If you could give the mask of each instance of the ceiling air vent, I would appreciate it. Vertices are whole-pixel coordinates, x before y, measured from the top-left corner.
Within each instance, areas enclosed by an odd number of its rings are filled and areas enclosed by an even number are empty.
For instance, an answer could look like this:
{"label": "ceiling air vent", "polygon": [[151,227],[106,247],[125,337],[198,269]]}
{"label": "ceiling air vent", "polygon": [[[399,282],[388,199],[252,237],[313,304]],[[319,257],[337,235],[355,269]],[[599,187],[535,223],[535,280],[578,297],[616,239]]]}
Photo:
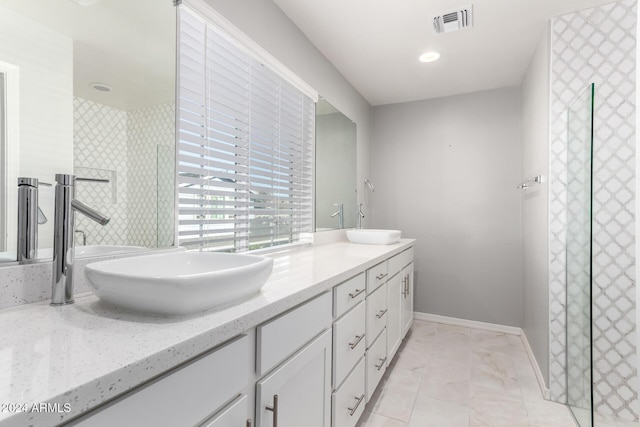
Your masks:
{"label": "ceiling air vent", "polygon": [[433,17],[433,23],[435,32],[439,34],[459,30],[465,28],[472,27],[473,23],[472,14],[472,5],[459,8],[453,11],[447,12]]}

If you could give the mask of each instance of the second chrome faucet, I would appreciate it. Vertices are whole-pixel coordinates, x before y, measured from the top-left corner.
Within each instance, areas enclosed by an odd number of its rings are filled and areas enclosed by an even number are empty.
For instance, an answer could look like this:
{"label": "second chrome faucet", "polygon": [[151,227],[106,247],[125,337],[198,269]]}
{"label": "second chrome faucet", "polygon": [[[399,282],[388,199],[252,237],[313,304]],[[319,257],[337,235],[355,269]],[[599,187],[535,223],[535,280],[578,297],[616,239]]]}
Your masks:
{"label": "second chrome faucet", "polygon": [[75,210],[102,225],[106,225],[110,219],[98,211],[75,199],[75,186],[77,181],[101,182],[106,183],[110,181],[101,179],[78,178],[74,175],[56,174],[55,201],[54,224],[53,257],[52,288],[52,305],[61,305],[73,303],[73,269],[75,258],[74,252]]}

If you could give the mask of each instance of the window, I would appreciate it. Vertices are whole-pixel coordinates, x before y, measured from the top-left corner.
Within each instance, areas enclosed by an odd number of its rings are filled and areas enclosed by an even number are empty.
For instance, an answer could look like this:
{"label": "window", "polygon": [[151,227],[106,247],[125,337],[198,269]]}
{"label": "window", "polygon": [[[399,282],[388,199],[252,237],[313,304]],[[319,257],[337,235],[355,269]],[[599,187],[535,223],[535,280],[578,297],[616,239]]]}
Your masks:
{"label": "window", "polygon": [[315,106],[314,100],[220,30],[182,6],[180,13],[179,71],[178,212],[179,220],[178,231],[180,245],[193,249],[237,252],[296,242],[302,233],[312,231],[312,189]]}

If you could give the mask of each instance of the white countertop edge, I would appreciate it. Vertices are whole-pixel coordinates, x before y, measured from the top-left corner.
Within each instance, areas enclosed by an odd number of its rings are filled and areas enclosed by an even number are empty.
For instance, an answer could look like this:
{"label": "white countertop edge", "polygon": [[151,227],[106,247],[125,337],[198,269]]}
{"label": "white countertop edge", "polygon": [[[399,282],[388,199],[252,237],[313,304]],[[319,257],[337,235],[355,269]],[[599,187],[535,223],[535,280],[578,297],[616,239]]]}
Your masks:
{"label": "white countertop edge", "polygon": [[[337,271],[329,277],[316,283],[309,283],[294,292],[289,293],[253,309],[248,309],[253,300],[244,301],[237,305],[188,317],[186,321],[210,321],[211,325],[204,331],[179,340],[160,351],[155,351],[135,361],[123,365],[117,369],[108,371],[99,376],[53,395],[36,396],[37,402],[26,403],[58,403],[71,401],[72,407],[70,413],[30,412],[9,413],[0,411],[0,427],[48,426],[67,421],[93,408],[109,401],[210,350],[236,336],[328,290],[361,272],[414,245],[415,239],[403,239],[397,244],[378,246],[383,252],[345,270]],[[0,317],[7,312],[24,316],[28,319],[33,310],[41,310],[44,305],[48,311],[55,309],[48,306],[48,301],[44,301],[0,310]],[[89,292],[76,299],[76,307],[95,305],[99,299]],[[120,312],[113,308],[113,313],[126,317],[128,322],[139,318],[145,322],[148,317]],[[286,254],[274,254],[274,257],[283,256],[296,257],[296,250]],[[298,252],[313,251],[320,247],[302,248]],[[370,246],[341,242],[338,245],[361,246]],[[10,403],[21,403],[19,395]],[[336,244],[322,245],[328,249]]]}

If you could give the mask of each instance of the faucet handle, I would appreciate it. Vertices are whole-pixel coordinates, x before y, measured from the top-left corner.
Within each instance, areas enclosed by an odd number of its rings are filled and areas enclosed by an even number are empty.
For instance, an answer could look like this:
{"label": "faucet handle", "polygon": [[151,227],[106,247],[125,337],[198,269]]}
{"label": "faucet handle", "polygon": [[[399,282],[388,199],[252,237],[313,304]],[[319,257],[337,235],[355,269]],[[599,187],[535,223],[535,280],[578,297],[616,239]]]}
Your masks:
{"label": "faucet handle", "polygon": [[99,183],[109,183],[110,181],[109,179],[93,178],[76,177],[75,180],[76,181],[94,182]]}

